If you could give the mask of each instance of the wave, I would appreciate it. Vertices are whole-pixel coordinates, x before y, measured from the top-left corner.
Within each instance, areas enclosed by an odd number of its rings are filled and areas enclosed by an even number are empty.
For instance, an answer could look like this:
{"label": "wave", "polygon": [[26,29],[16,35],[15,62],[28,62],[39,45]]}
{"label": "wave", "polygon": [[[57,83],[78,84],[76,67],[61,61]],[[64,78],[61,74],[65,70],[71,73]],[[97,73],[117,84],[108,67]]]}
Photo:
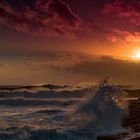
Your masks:
{"label": "wave", "polygon": [[33,99],[29,98],[31,99],[21,98],[14,98],[12,99],[1,99],[0,101],[0,105],[3,106],[9,106],[13,107],[11,106],[23,107],[28,106],[26,107],[31,106],[58,106],[56,107],[60,106],[64,106],[64,107],[72,105],[80,101],[78,100],[56,100],[58,99],[53,100],[37,99]]}
{"label": "wave", "polygon": [[[5,121],[3,124],[7,123],[7,128],[0,129],[0,140],[47,140],[96,140],[98,135],[102,135],[115,134],[126,130],[122,127],[122,120],[127,113],[127,108],[126,93],[118,87],[108,84],[107,81],[103,81],[98,87],[94,87],[82,89],[71,91],[52,91],[42,92],[42,91],[34,93],[25,92],[19,93],[9,93],[3,97],[1,92],[0,94],[1,98],[0,105],[8,105],[9,107],[18,106],[21,108],[26,107],[28,110],[28,114],[23,115],[22,112],[20,115],[11,117],[11,118],[6,117]],[[33,106],[37,107],[42,106],[34,111],[30,112],[29,109],[33,110]],[[46,109],[46,106],[51,107]],[[1,121],[2,116],[0,120]]]}
{"label": "wave", "polygon": [[77,108],[76,112],[74,114],[73,120],[74,124],[77,123],[77,128],[83,128],[84,130],[87,129],[89,133],[90,131],[95,133],[96,131],[96,134],[110,134],[118,132],[122,132],[126,130],[122,127],[122,120],[127,113],[127,102],[126,98],[127,94],[122,90],[119,88],[112,85],[109,85],[106,80],[105,82],[101,83],[101,84],[97,89],[92,95],[88,97],[87,101],[85,103],[81,103]]}
{"label": "wave", "polygon": [[78,90],[70,91],[66,90],[60,91],[54,91],[50,90],[48,91],[44,91],[32,92],[34,93],[25,91],[19,92],[0,92],[0,98],[14,98],[18,97],[29,98],[73,98],[71,97],[75,98],[79,98],[83,96],[86,91],[86,89],[84,90]]}

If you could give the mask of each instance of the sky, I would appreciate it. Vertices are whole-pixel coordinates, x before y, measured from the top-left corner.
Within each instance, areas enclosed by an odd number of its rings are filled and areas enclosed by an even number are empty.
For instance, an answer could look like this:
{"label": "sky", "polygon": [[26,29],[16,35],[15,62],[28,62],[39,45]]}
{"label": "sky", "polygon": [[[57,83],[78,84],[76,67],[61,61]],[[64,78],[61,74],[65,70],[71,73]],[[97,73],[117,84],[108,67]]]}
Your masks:
{"label": "sky", "polygon": [[40,84],[44,83],[63,84],[73,84],[91,82],[96,82],[107,76],[111,77],[113,82],[123,84],[139,84],[140,82],[139,76],[140,70],[140,0],[19,0],[1,0],[0,3],[0,78],[0,85],[29,84]]}

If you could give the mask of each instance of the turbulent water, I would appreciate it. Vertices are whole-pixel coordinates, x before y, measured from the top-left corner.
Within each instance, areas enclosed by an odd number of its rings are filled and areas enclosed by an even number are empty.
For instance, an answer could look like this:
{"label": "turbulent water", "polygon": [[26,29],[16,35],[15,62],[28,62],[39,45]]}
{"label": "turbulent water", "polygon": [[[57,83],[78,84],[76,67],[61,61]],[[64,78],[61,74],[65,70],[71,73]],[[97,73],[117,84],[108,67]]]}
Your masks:
{"label": "turbulent water", "polygon": [[126,131],[122,126],[122,120],[127,113],[127,107],[126,94],[120,88],[104,83],[103,83],[96,87],[94,86],[83,88],[78,87],[75,89],[71,87],[64,87],[52,89],[42,90],[32,92],[27,90],[25,91],[14,90],[10,91],[1,91],[0,94],[0,140],[79,140],[96,140],[98,135],[103,135],[116,134],[121,132]]}

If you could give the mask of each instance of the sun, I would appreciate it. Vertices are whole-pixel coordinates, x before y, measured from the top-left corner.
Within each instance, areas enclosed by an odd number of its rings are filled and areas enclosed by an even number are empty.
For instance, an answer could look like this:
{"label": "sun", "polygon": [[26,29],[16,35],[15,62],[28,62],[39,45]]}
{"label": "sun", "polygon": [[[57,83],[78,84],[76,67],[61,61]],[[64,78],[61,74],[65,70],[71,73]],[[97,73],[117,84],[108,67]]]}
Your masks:
{"label": "sun", "polygon": [[135,59],[140,59],[140,51],[139,52],[135,52],[137,53],[133,56]]}

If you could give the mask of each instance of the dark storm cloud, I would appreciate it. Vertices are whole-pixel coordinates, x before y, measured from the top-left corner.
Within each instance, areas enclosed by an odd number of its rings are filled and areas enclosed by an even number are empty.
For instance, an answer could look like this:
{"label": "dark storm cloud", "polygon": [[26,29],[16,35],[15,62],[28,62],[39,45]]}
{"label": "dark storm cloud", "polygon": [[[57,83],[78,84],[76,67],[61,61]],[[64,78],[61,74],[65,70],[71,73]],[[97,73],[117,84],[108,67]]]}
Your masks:
{"label": "dark storm cloud", "polygon": [[[0,4],[0,24],[8,27],[17,31],[28,32],[34,35],[43,36],[55,36],[74,37],[76,32],[76,31],[80,30],[83,25],[83,23],[79,16],[73,12],[71,8],[68,4],[61,0],[50,0],[46,1],[42,0],[38,0],[32,1],[32,5],[28,3],[24,2],[24,4],[20,5],[19,4],[18,0],[17,1],[17,5],[3,0]],[[16,0],[13,1],[16,2]]]}
{"label": "dark storm cloud", "polygon": [[111,3],[107,3],[104,7],[103,12],[105,14],[110,14],[115,15],[120,18],[125,18],[127,19],[132,23],[138,26],[140,26],[140,1],[138,0],[113,0],[115,1]]}

